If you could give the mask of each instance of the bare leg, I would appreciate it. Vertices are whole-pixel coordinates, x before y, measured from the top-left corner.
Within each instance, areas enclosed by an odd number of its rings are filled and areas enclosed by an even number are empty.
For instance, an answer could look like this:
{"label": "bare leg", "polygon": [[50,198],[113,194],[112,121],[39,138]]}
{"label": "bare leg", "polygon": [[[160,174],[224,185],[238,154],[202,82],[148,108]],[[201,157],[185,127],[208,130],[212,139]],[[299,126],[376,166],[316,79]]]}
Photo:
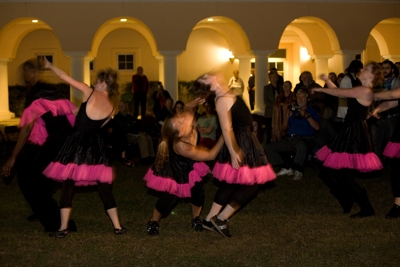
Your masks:
{"label": "bare leg", "polygon": [[112,222],[115,229],[122,229],[122,228],[119,221],[118,217],[117,208],[112,208],[107,210],[107,213]]}
{"label": "bare leg", "polygon": [[224,208],[224,209],[218,216],[219,219],[224,221],[229,219],[235,212],[238,209],[236,209],[229,204]]}
{"label": "bare leg", "polygon": [[394,205],[395,204],[399,206],[400,206],[400,197],[395,197],[394,201]]}
{"label": "bare leg", "polygon": [[214,201],[208,215],[206,216],[206,220],[209,221],[210,221],[211,218],[219,213],[222,207],[223,206],[216,203]]}
{"label": "bare leg", "polygon": [[73,208],[61,208],[60,211],[61,221],[61,225],[59,229],[59,231],[62,231],[67,229],[68,227],[68,223],[72,209]]}

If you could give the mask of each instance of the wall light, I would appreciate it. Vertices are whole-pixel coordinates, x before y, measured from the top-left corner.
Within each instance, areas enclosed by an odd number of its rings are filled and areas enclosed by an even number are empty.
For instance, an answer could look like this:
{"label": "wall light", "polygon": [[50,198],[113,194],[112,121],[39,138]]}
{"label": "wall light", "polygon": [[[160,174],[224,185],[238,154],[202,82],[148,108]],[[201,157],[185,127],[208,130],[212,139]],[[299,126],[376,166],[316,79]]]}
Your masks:
{"label": "wall light", "polygon": [[230,61],[232,64],[235,59],[235,56],[233,54],[231,50],[229,50],[228,55]]}
{"label": "wall light", "polygon": [[214,20],[213,18],[208,18],[207,21],[211,21],[210,22]]}
{"label": "wall light", "polygon": [[122,22],[126,22],[128,20],[125,18],[121,18],[120,21]]}
{"label": "wall light", "polygon": [[32,22],[33,23],[38,23],[38,20],[37,19],[33,19]]}

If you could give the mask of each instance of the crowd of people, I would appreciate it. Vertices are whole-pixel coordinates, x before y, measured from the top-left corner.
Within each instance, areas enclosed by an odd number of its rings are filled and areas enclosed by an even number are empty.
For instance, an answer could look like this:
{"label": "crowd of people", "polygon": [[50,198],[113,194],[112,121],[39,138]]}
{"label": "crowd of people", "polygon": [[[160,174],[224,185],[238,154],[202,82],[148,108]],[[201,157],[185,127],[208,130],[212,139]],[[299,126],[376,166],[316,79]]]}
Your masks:
{"label": "crowd of people", "polygon": [[[28,88],[24,112],[21,119],[21,130],[18,141],[9,159],[2,168],[2,174],[9,177],[12,167],[16,165],[19,186],[34,215],[41,223],[50,236],[63,238],[71,231],[76,231],[76,225],[70,218],[75,186],[97,186],[105,210],[112,223],[114,235],[127,234],[127,229],[120,223],[115,200],[112,191],[112,184],[115,178],[110,156],[110,149],[127,167],[136,164],[129,157],[129,145],[139,146],[141,163],[149,167],[144,179],[148,188],[161,192],[147,225],[148,235],[159,235],[159,221],[171,212],[179,198],[190,198],[192,214],[191,226],[197,231],[207,230],[217,232],[226,237],[231,237],[228,220],[256,196],[260,185],[274,180],[277,176],[294,175],[294,180],[302,180],[307,160],[318,160],[319,176],[342,207],[344,213],[350,213],[355,202],[361,210],[349,217],[362,218],[376,214],[366,192],[355,179],[359,173],[379,171],[386,165],[390,167],[394,204],[385,218],[400,218],[400,129],[398,107],[400,99],[399,68],[389,60],[364,66],[359,60],[353,60],[343,74],[332,73],[321,75],[324,86],[317,84],[308,70],[301,73],[299,82],[292,91],[292,82],[283,80],[275,68],[269,74],[269,84],[263,88],[265,109],[264,116],[253,114],[242,99],[244,84],[237,70],[227,84],[219,73],[208,73],[199,77],[190,88],[198,97],[187,103],[178,100],[174,105],[170,95],[160,82],[151,97],[154,101],[153,112],[157,135],[153,136],[142,127],[147,119],[146,104],[149,83],[140,66],[132,79],[133,111],[131,116],[126,101],[119,100],[118,113],[110,98],[118,92],[117,73],[111,69],[100,71],[93,87],[75,80],[43,58],[38,61],[28,60],[23,66],[23,72]],[[75,117],[76,107],[57,93],[52,87],[39,81],[37,75],[40,67],[50,69],[63,80],[82,92],[85,98]],[[219,184],[210,209],[202,221],[200,217],[204,203],[203,177],[211,172]],[[254,69],[247,86],[252,110],[254,107]],[[52,197],[57,181],[63,184],[59,203]],[[205,110],[203,114],[198,114],[199,107]],[[142,119],[138,119],[140,105]]]}

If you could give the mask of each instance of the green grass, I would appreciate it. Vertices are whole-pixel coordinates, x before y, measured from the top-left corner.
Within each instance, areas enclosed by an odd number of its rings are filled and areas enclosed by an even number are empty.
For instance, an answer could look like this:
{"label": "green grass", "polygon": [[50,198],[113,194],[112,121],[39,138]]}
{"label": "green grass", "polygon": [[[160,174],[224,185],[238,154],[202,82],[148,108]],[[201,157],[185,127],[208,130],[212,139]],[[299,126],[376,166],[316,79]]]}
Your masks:
{"label": "green grass", "polygon": [[[160,222],[160,235],[153,237],[146,235],[146,223],[150,217],[157,198],[148,192],[142,179],[147,168],[142,166],[129,168],[116,163],[117,177],[114,186],[114,191],[122,224],[129,229],[129,234],[121,236],[115,236],[112,231],[112,225],[103,210],[101,201],[96,190],[81,190],[74,197],[72,218],[77,222],[78,232],[69,234],[65,239],[50,238],[43,231],[39,222],[28,223],[25,218],[32,213],[19,191],[16,179],[8,186],[0,184],[0,266],[7,266],[400,266],[400,220],[385,220],[384,216],[392,206],[392,195],[387,171],[382,177],[358,181],[366,187],[377,216],[363,219],[350,219],[348,215],[342,214],[338,202],[329,194],[325,185],[318,179],[316,170],[307,167],[303,180],[294,182],[290,176],[279,177],[275,182],[276,187],[264,187],[253,201],[231,219],[231,239],[221,237],[218,233],[206,232],[196,233],[190,226],[190,203],[182,200],[176,207],[171,215]],[[203,216],[208,212],[216,187],[211,179],[205,184],[206,202]],[[357,212],[359,208],[355,205],[352,212]],[[55,195],[58,200],[60,191]]]}

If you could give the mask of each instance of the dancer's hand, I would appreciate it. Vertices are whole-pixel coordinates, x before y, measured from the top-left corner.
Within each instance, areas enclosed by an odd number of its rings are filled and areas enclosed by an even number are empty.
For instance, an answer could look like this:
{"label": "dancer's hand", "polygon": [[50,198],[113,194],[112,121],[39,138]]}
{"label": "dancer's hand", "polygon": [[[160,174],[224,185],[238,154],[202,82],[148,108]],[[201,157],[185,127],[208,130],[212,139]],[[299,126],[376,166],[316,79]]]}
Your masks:
{"label": "dancer's hand", "polygon": [[7,161],[3,166],[2,171],[2,175],[4,175],[6,177],[10,176],[11,170],[15,163],[15,159],[11,157]]}
{"label": "dancer's hand", "polygon": [[239,169],[242,164],[244,156],[244,153],[242,149],[241,149],[237,152],[233,153],[233,155],[231,155],[231,163],[233,168],[238,169]]}
{"label": "dancer's hand", "polygon": [[325,74],[321,74],[320,77],[320,79],[326,82],[330,79],[329,76],[330,75]]}

